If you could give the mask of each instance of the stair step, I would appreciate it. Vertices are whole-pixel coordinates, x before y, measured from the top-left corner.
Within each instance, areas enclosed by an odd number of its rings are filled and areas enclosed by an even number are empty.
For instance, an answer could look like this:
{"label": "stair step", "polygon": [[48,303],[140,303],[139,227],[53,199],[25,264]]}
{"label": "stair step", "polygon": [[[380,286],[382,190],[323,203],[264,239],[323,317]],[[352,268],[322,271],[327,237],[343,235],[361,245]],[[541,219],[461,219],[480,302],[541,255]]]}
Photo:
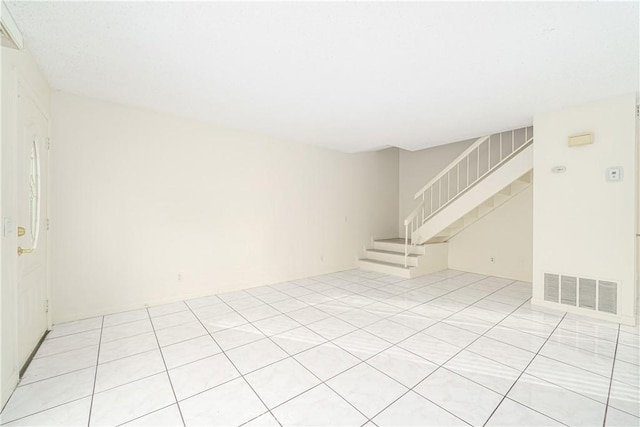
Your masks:
{"label": "stair step", "polygon": [[[376,249],[368,249],[366,252],[367,259],[371,259],[377,261],[396,263],[404,265],[405,260],[404,247],[402,252]],[[409,254],[407,258],[407,264],[410,266],[418,266],[418,259],[420,255],[416,254]]]}
{"label": "stair step", "polygon": [[365,258],[359,260],[359,264],[360,268],[370,271],[374,271],[382,273],[394,275],[407,278],[411,278],[411,269],[415,267],[407,267],[405,268],[403,264],[399,264]]}
{"label": "stair step", "polygon": [[[373,249],[378,250],[401,253],[404,254],[405,248],[405,243],[404,238],[394,238],[392,239],[387,239],[375,240],[373,243]],[[411,254],[424,255],[425,253],[425,248],[421,245],[417,245],[412,247],[410,246],[409,250]]]}

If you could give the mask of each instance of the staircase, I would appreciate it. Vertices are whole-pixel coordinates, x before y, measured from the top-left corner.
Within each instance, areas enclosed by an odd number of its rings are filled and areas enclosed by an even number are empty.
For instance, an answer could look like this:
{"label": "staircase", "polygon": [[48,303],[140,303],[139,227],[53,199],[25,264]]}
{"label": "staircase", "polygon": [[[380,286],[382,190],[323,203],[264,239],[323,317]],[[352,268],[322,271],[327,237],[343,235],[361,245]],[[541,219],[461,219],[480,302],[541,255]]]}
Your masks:
{"label": "staircase", "polygon": [[487,136],[480,138],[417,192],[415,198],[418,202],[416,207],[405,220],[405,237],[372,241],[372,249],[366,249],[366,258],[359,260],[359,268],[408,278],[415,277],[448,268],[448,251],[447,242],[457,234],[531,185],[533,161],[533,128],[529,127]]}

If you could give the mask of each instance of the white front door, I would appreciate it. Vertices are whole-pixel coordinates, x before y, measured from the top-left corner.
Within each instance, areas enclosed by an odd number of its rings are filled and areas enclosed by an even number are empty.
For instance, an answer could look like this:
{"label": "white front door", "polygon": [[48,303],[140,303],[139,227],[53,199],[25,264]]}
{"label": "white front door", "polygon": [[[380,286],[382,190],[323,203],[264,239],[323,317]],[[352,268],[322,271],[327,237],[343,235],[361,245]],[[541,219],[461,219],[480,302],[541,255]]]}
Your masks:
{"label": "white front door", "polygon": [[18,250],[17,276],[18,356],[19,367],[23,366],[45,332],[48,326],[47,311],[47,214],[48,140],[48,120],[35,103],[30,91],[24,87],[18,87],[18,106],[17,176]]}

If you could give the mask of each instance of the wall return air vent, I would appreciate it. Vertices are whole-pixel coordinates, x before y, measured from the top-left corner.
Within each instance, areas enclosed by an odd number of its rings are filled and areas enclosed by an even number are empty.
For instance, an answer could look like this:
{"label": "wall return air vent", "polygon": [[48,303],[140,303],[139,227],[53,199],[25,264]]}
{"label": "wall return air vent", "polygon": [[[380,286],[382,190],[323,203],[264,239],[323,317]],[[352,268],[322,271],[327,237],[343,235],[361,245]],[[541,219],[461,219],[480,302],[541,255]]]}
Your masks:
{"label": "wall return air vent", "polygon": [[618,282],[549,273],[544,273],[544,300],[550,302],[616,315],[618,303]]}

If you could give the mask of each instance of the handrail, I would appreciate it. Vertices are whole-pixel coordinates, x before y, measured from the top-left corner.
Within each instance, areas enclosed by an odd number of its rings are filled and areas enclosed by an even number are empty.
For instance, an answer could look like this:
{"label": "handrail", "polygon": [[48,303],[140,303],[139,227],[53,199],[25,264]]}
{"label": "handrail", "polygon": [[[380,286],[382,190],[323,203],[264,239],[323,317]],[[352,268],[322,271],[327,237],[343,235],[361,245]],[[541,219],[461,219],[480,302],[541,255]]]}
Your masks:
{"label": "handrail", "polygon": [[[527,147],[533,142],[533,127],[526,127],[479,138],[469,147],[433,178],[415,194],[415,199],[422,198],[417,207],[404,219],[405,231],[405,267],[407,267],[409,250],[417,245],[414,234],[425,222],[461,196],[483,179]],[[497,162],[492,161],[491,147],[493,142],[499,142]],[[510,151],[505,152],[503,141],[503,135],[511,133]],[[482,145],[486,143],[486,159],[481,160],[482,155],[481,151]],[[523,134],[524,138],[516,145],[516,131]],[[425,193],[429,192],[429,203],[427,207]],[[473,162],[469,159],[474,152],[476,153]],[[466,166],[466,171],[463,178],[461,172],[461,164],[463,173]],[[455,182],[455,188],[451,192],[451,186]],[[455,177],[451,176],[451,172],[455,172]],[[443,188],[443,181],[446,176],[446,181]],[[486,164],[486,170],[482,171]],[[437,189],[437,196],[434,194]],[[443,198],[446,189],[446,194]]]}
{"label": "handrail", "polygon": [[466,157],[475,150],[491,136],[485,136],[478,139],[469,147],[463,152],[446,167],[425,185],[415,194],[414,199],[418,199],[423,193],[437,181],[449,172],[460,161]]}

